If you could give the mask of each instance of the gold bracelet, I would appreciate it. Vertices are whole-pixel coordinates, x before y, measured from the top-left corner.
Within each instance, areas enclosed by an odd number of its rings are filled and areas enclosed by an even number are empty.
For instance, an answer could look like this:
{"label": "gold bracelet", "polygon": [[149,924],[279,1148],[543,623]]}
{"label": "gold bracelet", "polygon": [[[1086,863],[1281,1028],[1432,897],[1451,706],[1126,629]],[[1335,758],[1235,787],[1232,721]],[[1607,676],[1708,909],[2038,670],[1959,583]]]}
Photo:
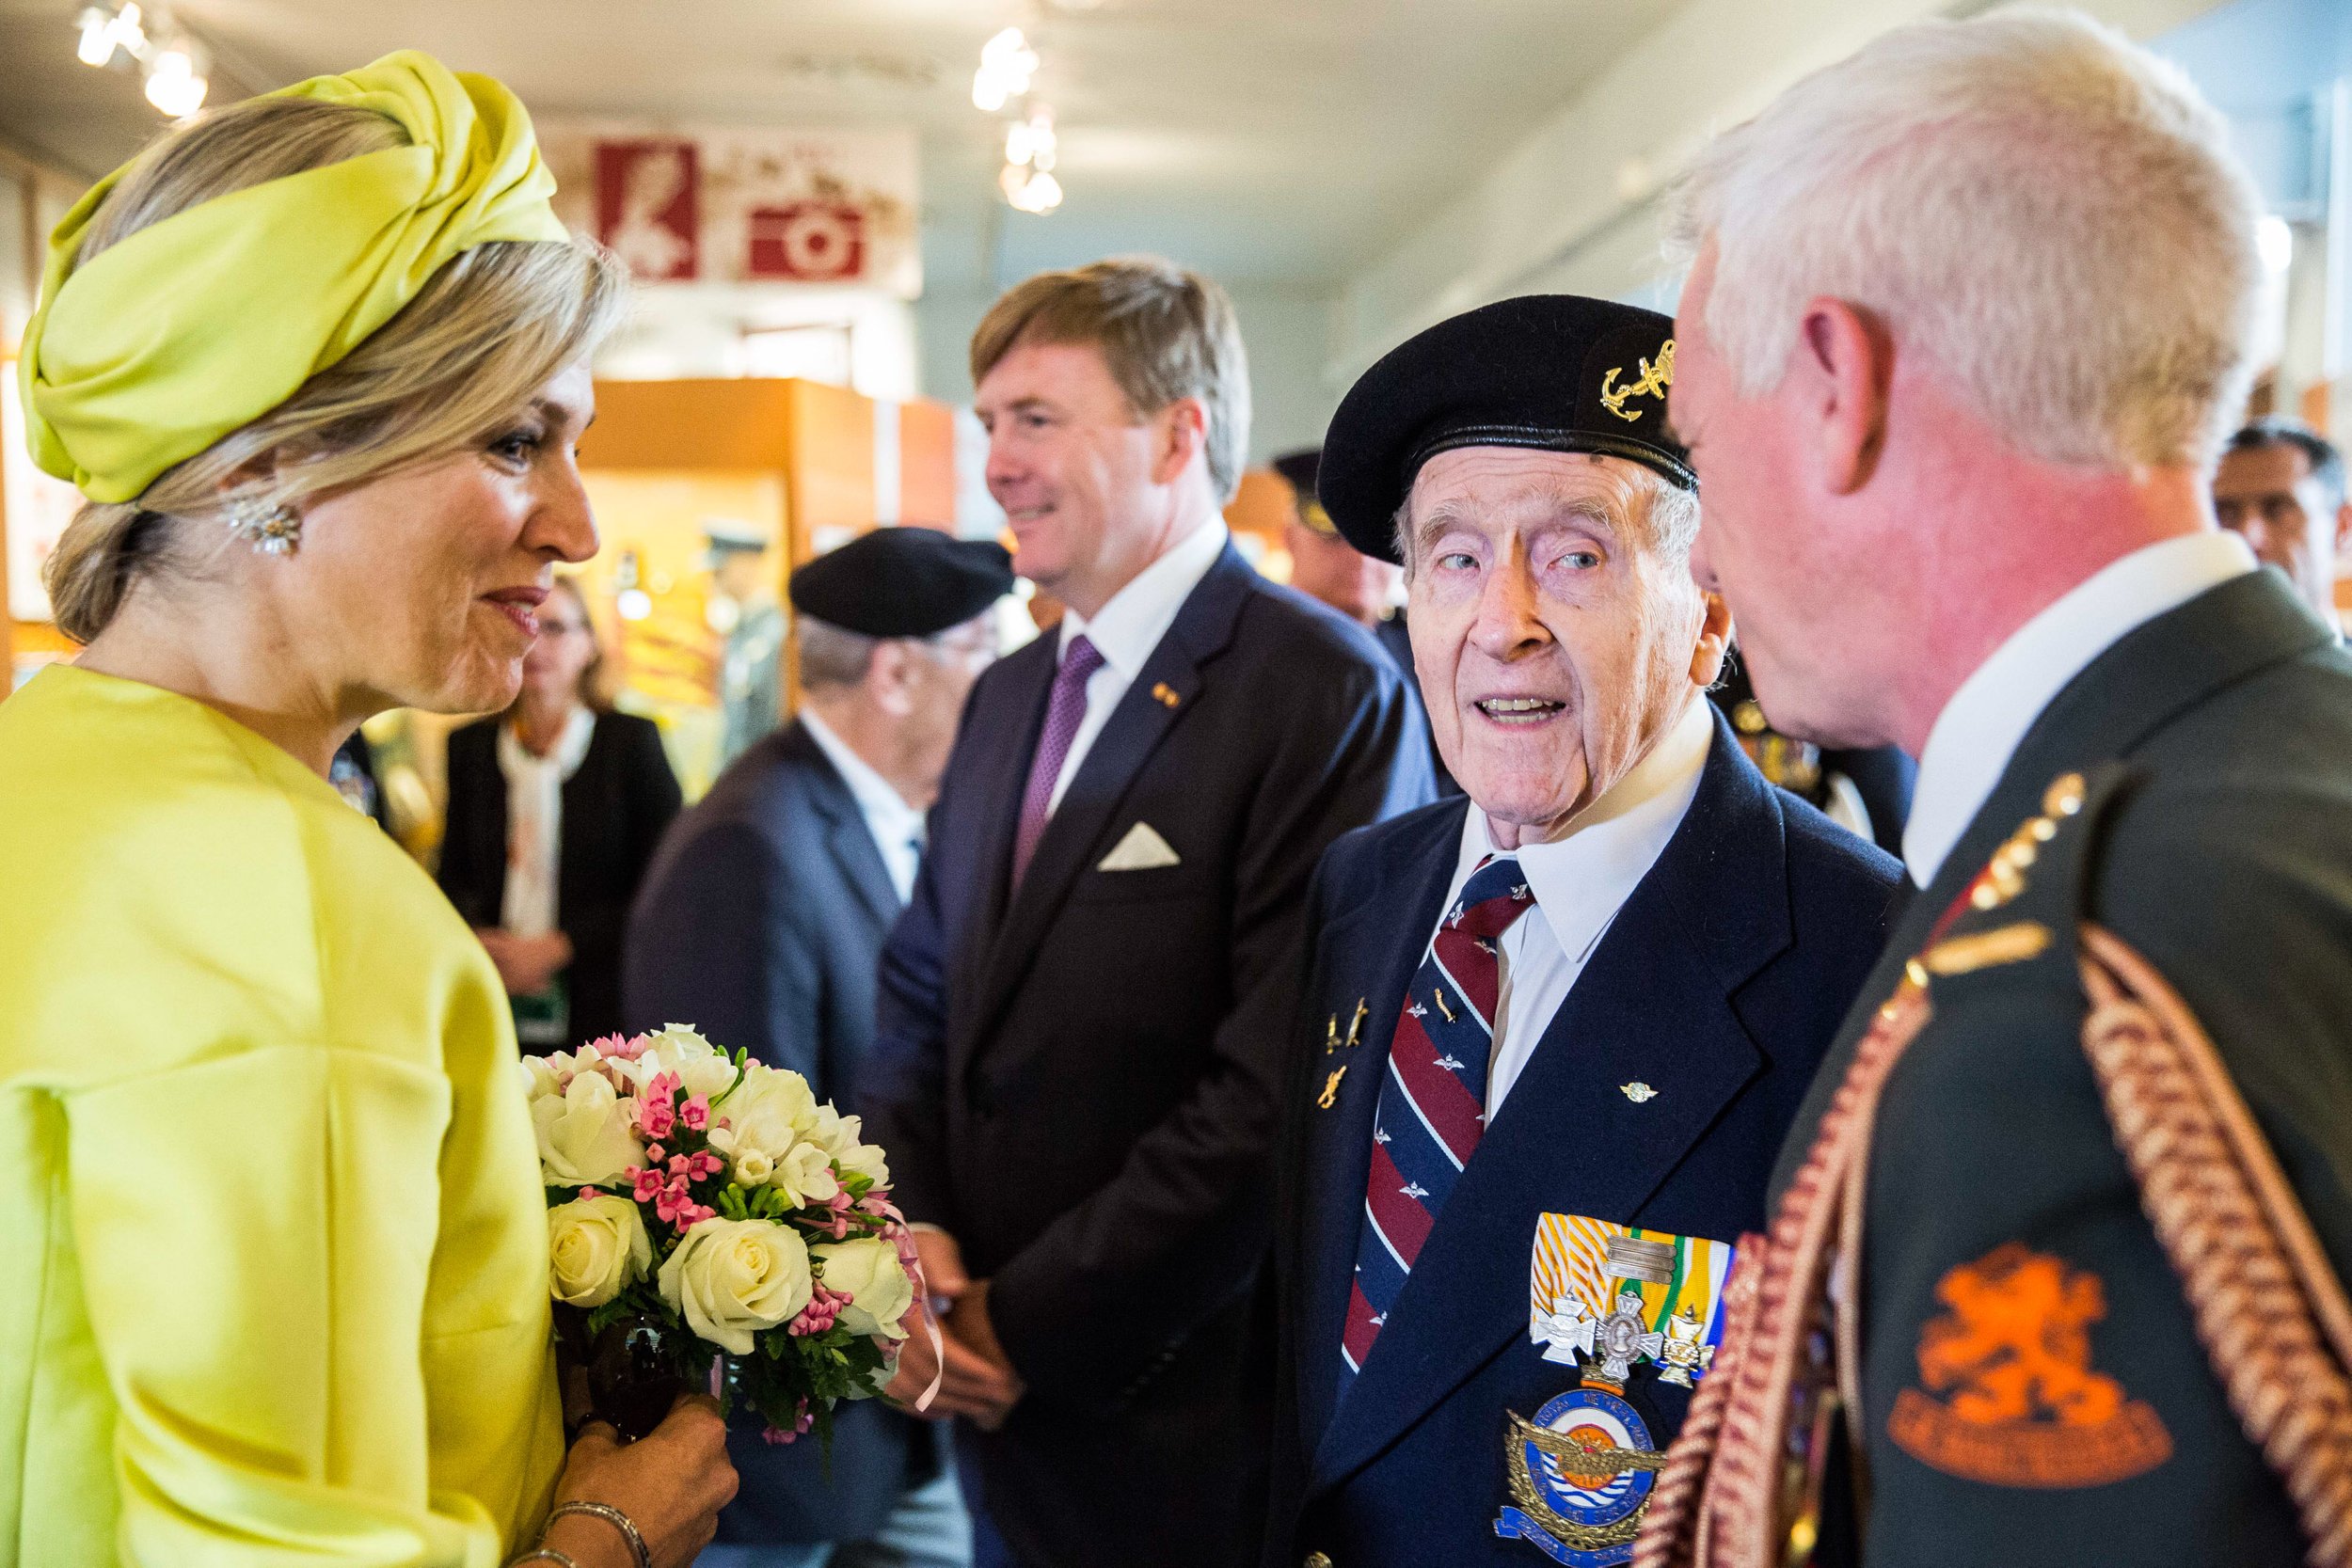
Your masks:
{"label": "gold bracelet", "polygon": [[548,1523],[566,1514],[580,1514],[596,1517],[611,1525],[624,1536],[638,1568],[652,1568],[649,1550],[638,1528],[624,1512],[609,1504],[586,1500],[573,1500],[559,1504],[548,1514]]}

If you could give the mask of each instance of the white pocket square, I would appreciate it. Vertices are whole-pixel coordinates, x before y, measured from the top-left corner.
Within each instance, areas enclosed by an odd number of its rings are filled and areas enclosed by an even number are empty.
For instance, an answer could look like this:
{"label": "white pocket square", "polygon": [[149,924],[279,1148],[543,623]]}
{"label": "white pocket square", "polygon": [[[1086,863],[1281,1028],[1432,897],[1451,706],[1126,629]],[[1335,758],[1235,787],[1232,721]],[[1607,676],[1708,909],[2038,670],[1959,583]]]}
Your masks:
{"label": "white pocket square", "polygon": [[1105,872],[1124,871],[1173,866],[1181,863],[1180,858],[1161,835],[1145,822],[1137,821],[1098,864],[1097,869]]}

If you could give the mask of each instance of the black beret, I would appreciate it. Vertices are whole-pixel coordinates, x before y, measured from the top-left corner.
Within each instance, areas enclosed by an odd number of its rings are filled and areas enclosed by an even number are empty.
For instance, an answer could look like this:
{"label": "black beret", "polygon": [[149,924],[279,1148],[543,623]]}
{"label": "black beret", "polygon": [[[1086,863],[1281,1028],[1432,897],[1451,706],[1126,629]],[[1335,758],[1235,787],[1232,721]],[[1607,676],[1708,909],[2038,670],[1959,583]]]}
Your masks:
{"label": "black beret", "polygon": [[1328,536],[1337,532],[1332,520],[1320,502],[1316,492],[1321,453],[1319,449],[1302,449],[1277,457],[1272,460],[1274,469],[1294,487],[1298,517],[1311,531]]}
{"label": "black beret", "polygon": [[1341,532],[1364,553],[1395,562],[1393,521],[1423,463],[1438,452],[1465,446],[1504,446],[1613,455],[1648,466],[1680,487],[1696,487],[1686,451],[1666,424],[1674,346],[1672,318],[1639,308],[1571,295],[1530,295],[1499,302],[1449,319],[1399,345],[1363,374],[1342,402],[1321,450],[1319,498]]}
{"label": "black beret", "polygon": [[980,614],[1014,585],[1009,553],[994,541],[964,541],[931,529],[912,526],[878,528],[797,568],[788,578],[789,602],[799,612],[850,631],[880,638],[926,637],[946,630]]}

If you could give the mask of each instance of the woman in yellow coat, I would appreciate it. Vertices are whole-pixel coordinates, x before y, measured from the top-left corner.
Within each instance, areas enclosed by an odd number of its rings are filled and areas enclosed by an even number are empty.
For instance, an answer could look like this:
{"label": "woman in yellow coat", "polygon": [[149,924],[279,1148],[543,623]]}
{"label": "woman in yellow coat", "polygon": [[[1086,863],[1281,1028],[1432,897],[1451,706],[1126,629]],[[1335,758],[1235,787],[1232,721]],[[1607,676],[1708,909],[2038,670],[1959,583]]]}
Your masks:
{"label": "woman in yellow coat", "polygon": [[566,1458],[550,1365],[545,1209],[508,1014],[487,957],[428,879],[325,782],[332,753],[364,717],[395,705],[471,713],[508,703],[556,562],[584,560],[597,542],[573,456],[593,399],[584,358],[615,317],[623,291],[611,261],[561,229],[526,115],[503,87],[406,53],[180,126],[89,194],[59,229],[22,364],[35,459],[89,498],[47,571],[61,626],[88,646],[0,708],[0,1565],[496,1564],[511,1553],[581,1568],[688,1562],[734,1484],[714,1412],[688,1402],[652,1437],[624,1449],[596,1428]]}

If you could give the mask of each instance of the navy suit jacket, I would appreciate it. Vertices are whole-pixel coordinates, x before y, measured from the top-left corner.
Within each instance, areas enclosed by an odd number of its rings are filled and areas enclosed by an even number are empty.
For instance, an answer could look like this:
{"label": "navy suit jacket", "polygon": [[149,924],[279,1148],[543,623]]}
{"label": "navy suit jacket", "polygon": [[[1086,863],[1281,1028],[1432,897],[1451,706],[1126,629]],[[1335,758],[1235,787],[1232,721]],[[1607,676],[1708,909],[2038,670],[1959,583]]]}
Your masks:
{"label": "navy suit jacket", "polygon": [[[1310,976],[1290,1074],[1277,1265],[1280,1323],[1272,1522],[1264,1562],[1289,1568],[1315,1550],[1346,1567],[1542,1563],[1533,1545],[1497,1537],[1494,1522],[1505,1502],[1505,1411],[1527,1417],[1580,1382],[1579,1370],[1545,1360],[1529,1337],[1531,1250],[1538,1216],[1551,1212],[1731,1242],[1764,1226],[1766,1187],[1781,1141],[1845,1010],[1879,952],[1899,863],[1761,778],[1719,714],[1713,746],[1687,817],[1615,917],[1452,1191],[1354,1387],[1343,1389],[1340,1343],[1365,1200],[1375,1111],[1396,1020],[1455,872],[1467,801],[1452,800],[1341,839],[1321,866],[1311,900]],[[1661,1449],[1678,1429],[1689,1397],[1641,1366],[1626,1389]],[[1343,1037],[1359,999],[1369,1010],[1359,1045],[1327,1052],[1328,1018]],[[1329,1069],[1348,1059],[1331,1108],[1316,1105]],[[1639,1081],[1657,1092],[1637,1103],[1619,1087]]]}
{"label": "navy suit jacket", "polygon": [[[624,1012],[630,1031],[647,1031],[673,1021],[692,1024],[716,1043],[806,1076],[818,1096],[853,1113],[855,1079],[872,1041],[876,962],[900,903],[854,795],[813,736],[797,720],[755,743],[665,835],[632,913],[625,964]],[[871,1401],[838,1409],[830,1468],[813,1440],[775,1447],[760,1440],[756,1419],[730,1433],[730,1453],[742,1481],[737,1499],[722,1513],[718,1540],[745,1544],[870,1539],[901,1492],[937,1472],[938,1445],[929,1425]]]}
{"label": "navy suit jacket", "polygon": [[[1016,891],[1008,885],[1018,812],[1059,652],[1049,635],[995,665],[976,684],[936,806],[917,889],[882,958],[880,1035],[862,1100],[869,1135],[887,1148],[905,1212],[952,1232],[974,1279],[991,1279],[991,1321],[1030,1391],[999,1433],[968,1434],[990,1515],[1021,1560],[1037,1568],[1113,1563],[1194,1568],[1254,1561],[1263,1523],[1266,1369],[1249,1358],[1252,1291],[1267,1242],[1280,1066],[1297,1004],[1305,896],[1315,862],[1336,835],[1430,799],[1423,725],[1398,673],[1361,627],[1260,577],[1229,546],[1192,592],[1078,768]],[[1176,863],[1106,872],[1099,863],[1141,822],[1175,851]]]}

